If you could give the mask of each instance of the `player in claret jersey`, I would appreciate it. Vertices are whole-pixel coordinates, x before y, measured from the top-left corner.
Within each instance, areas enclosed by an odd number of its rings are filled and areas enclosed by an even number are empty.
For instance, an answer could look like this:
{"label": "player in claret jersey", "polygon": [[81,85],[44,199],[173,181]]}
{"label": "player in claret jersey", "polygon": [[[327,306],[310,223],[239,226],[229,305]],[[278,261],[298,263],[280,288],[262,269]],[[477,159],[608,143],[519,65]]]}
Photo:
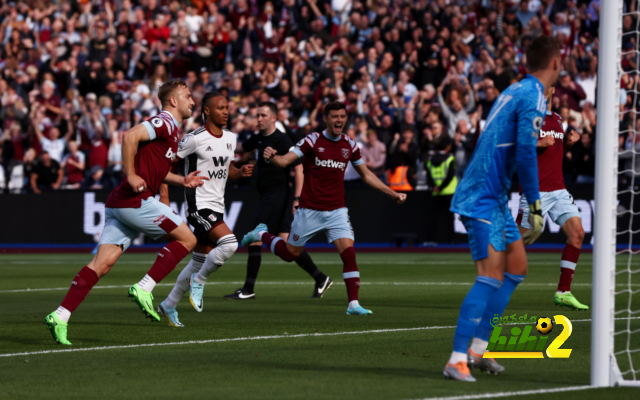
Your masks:
{"label": "player in claret jersey", "polygon": [[[579,140],[580,136],[577,132],[571,130],[566,139],[563,132],[562,119],[557,113],[551,111],[552,98],[554,91],[553,87],[547,94],[548,110],[539,137],[537,145],[537,156],[541,203],[543,216],[548,213],[553,221],[561,227],[568,239],[563,252],[560,263],[561,269],[560,281],[554,297],[555,304],[579,310],[588,310],[588,306],[580,303],[569,290],[580,253],[584,234],[578,209],[571,195],[565,188],[562,171],[563,154]],[[520,200],[520,208],[516,222],[519,226],[520,232],[524,234],[530,227],[528,220],[529,211],[526,198],[523,194]]]}
{"label": "player in claret jersey", "polygon": [[196,239],[186,224],[168,207],[155,199],[155,195],[162,182],[188,188],[200,187],[208,178],[196,176],[200,171],[195,171],[185,177],[170,173],[170,167],[178,149],[178,127],[182,120],[191,116],[194,103],[186,83],[178,79],[163,84],[158,91],[158,97],[162,104],[163,112],[147,121],[125,132],[122,145],[122,156],[126,177],[107,199],[105,212],[106,220],[96,254],[91,262],[79,271],[61,305],[45,318],[45,323],[56,341],[62,344],[71,345],[67,338],[67,325],[71,314],[86,297],[93,286],[108,272],[131,243],[141,232],[155,239],[164,238],[170,242],[160,251],[155,262],[144,278],[129,289],[129,294],[145,314],[154,321],[161,320],[152,303],[153,297],[151,293],[157,283],[168,275],[196,244]]}
{"label": "player in claret jersey", "polygon": [[306,242],[319,232],[324,232],[329,242],[335,245],[344,264],[343,273],[349,301],[347,315],[365,315],[373,313],[359,305],[358,294],[360,283],[360,275],[357,267],[354,247],[354,233],[350,223],[344,197],[344,174],[348,161],[352,164],[366,184],[386,194],[400,205],[406,200],[406,194],[397,193],[384,184],[366,167],[355,142],[342,133],[347,119],[346,109],[343,103],[335,101],[325,105],[323,118],[327,126],[326,131],[312,133],[303,139],[290,151],[283,155],[277,155],[277,151],[270,147],[266,148],[263,154],[265,160],[280,168],[284,168],[303,157],[304,181],[299,208],[295,213],[287,243],[281,238],[270,234],[266,225],[261,223],[252,231],[245,235],[242,241],[242,246],[248,246],[253,243],[262,242],[276,255],[285,261],[292,262],[300,255]]}

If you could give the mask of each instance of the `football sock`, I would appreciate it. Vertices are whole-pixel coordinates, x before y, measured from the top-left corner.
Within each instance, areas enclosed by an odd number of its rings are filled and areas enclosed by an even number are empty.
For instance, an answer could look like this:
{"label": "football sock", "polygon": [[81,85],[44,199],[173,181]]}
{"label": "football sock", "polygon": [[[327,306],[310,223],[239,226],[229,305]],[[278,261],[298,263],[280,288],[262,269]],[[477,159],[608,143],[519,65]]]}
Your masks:
{"label": "football sock", "polygon": [[354,300],[349,302],[348,307],[350,309],[355,308],[360,306],[359,302],[358,300]]}
{"label": "football sock", "polygon": [[[172,241],[165,246],[159,253],[157,258],[147,275],[153,282],[147,281],[145,282],[146,277],[138,283],[142,290],[150,292],[155,287],[155,284],[163,280],[166,276],[170,274],[176,266],[189,252],[183,245],[176,241]],[[146,290],[149,286],[151,290]]]}
{"label": "football sock", "polygon": [[279,257],[286,262],[290,262],[294,261],[297,257],[290,253],[288,249],[284,240],[280,237],[274,236],[267,232],[262,233],[261,241],[269,248],[271,252]]}
{"label": "football sock", "polygon": [[574,246],[569,243],[566,243],[561,259],[561,273],[559,282],[557,290],[560,292],[565,292],[570,291],[570,288],[575,270],[580,254],[581,249]]}
{"label": "football sock", "polygon": [[453,351],[451,355],[448,363],[452,365],[454,365],[461,361],[466,363],[467,361],[467,356],[466,352],[464,353]]}
{"label": "football sock", "polygon": [[349,302],[356,301],[358,300],[358,296],[360,284],[360,274],[356,262],[356,255],[353,247],[349,247],[343,251],[340,255],[343,262],[343,278],[346,286]]}
{"label": "football sock", "polygon": [[245,283],[243,288],[246,292],[253,293],[254,291],[254,287],[260,267],[261,263],[261,254],[262,246],[252,245],[247,248],[249,253],[247,263],[247,273]]}
{"label": "football sock", "polygon": [[475,331],[474,337],[488,342],[493,329],[490,323],[491,321],[496,315],[501,316],[509,302],[512,294],[520,283],[525,279],[526,275],[517,275],[505,272],[504,275],[504,281],[501,287],[491,297],[488,302],[481,321],[480,323]]}
{"label": "football sock", "polygon": [[138,282],[138,286],[143,290],[147,292],[151,292],[155,287],[157,283],[154,279],[153,279],[147,274],[146,274],[141,281]]}
{"label": "football sock", "polygon": [[165,305],[169,308],[175,308],[185,293],[189,290],[190,286],[189,280],[192,274],[198,272],[202,267],[206,258],[206,254],[193,252],[192,254],[192,258],[179,275],[175,285],[165,301]]}
{"label": "football sock", "polygon": [[[478,276],[473,286],[462,303],[454,337],[453,351],[466,354],[469,343],[474,334],[483,315],[490,299],[502,285],[502,282],[494,278],[483,276]],[[454,364],[457,362],[450,362]]]}
{"label": "football sock", "polygon": [[67,322],[69,321],[71,314],[71,312],[65,308],[61,306],[60,306],[56,309],[56,313],[57,315],[62,321]]}
{"label": "football sock", "polygon": [[306,272],[318,283],[323,283],[327,276],[323,274],[315,264],[308,253],[303,250],[301,254],[296,258],[295,262]]}
{"label": "football sock", "polygon": [[205,283],[210,274],[214,272],[222,266],[235,252],[237,250],[238,244],[236,237],[232,234],[229,234],[222,237],[217,241],[217,245],[207,256],[204,264],[198,273],[194,278],[195,282],[200,283]]}
{"label": "football sock", "polygon": [[477,355],[483,355],[486,351],[486,349],[488,345],[488,341],[477,338],[473,338],[471,346],[471,351]]}
{"label": "football sock", "polygon": [[67,317],[65,312],[56,313],[61,317],[66,316],[67,320],[64,322],[68,322],[69,317],[86,297],[94,285],[98,282],[99,278],[95,272],[87,266],[84,266],[75,277],[67,294],[61,303],[61,307],[69,313]]}

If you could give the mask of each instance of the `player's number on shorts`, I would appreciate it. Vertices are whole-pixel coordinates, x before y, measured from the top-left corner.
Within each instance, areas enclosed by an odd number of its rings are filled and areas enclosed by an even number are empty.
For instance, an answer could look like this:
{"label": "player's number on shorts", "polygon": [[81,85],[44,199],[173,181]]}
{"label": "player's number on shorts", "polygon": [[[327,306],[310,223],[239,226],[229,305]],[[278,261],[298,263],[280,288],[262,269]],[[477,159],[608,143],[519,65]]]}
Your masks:
{"label": "player's number on shorts", "polygon": [[560,348],[570,336],[572,332],[572,325],[569,319],[562,315],[555,315],[554,318],[556,325],[563,325],[563,330],[552,342],[547,348],[546,353],[549,358],[569,358],[569,357],[573,349],[560,349]]}

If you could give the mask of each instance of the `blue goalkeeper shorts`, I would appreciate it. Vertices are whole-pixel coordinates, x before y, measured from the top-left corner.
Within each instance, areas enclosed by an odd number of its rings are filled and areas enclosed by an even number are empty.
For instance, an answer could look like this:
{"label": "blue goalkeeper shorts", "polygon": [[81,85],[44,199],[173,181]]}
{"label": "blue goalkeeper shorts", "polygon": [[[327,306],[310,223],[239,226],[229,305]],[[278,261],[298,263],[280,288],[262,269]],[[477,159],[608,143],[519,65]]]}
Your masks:
{"label": "blue goalkeeper shorts", "polygon": [[477,219],[461,216],[461,220],[467,230],[470,249],[474,261],[480,260],[488,257],[488,248],[490,243],[496,251],[506,251],[506,246],[522,238],[507,205],[502,206],[497,206],[492,215],[490,220]]}

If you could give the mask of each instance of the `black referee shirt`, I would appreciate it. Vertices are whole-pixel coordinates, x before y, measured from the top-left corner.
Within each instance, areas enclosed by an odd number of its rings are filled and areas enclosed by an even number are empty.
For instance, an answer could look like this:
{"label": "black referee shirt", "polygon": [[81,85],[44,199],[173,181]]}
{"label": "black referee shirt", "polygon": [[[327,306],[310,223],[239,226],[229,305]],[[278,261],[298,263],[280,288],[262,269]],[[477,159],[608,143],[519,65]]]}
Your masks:
{"label": "black referee shirt", "polygon": [[[264,151],[267,147],[271,147],[277,151],[277,155],[284,155],[288,153],[294,145],[290,138],[284,133],[276,129],[272,134],[266,136],[261,133],[252,135],[249,139],[243,142],[242,146],[245,151],[256,151],[257,167],[257,191],[261,194],[270,189],[277,188],[283,188],[288,185],[290,172],[290,167],[281,169],[264,160]],[[299,162],[297,162],[291,165],[295,165]]]}

